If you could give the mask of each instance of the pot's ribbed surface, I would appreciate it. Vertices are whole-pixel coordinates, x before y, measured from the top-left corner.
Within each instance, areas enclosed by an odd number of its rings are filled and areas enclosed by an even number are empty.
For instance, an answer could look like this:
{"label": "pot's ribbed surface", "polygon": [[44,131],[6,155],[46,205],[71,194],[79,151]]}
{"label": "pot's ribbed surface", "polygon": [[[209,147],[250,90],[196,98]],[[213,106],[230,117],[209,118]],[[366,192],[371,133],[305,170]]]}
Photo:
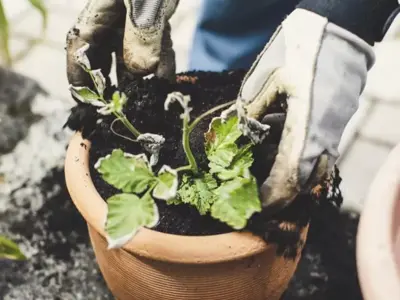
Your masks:
{"label": "pot's ribbed surface", "polygon": [[134,255],[123,249],[107,250],[106,240],[89,225],[89,231],[92,243],[100,269],[110,289],[115,297],[120,300],[245,300],[278,300],[285,289],[296,268],[299,257],[294,261],[275,256],[274,247],[270,247],[265,252],[236,261],[217,263],[204,265],[200,264],[185,264],[161,262]]}
{"label": "pot's ribbed surface", "polygon": [[[297,259],[286,259],[276,256],[275,246],[266,243],[260,238],[248,233],[230,233],[218,235],[192,237],[166,234],[144,228],[138,232],[135,238],[119,249],[108,250],[105,238],[104,225],[107,209],[106,203],[97,192],[90,177],[89,168],[89,155],[90,143],[82,139],[81,134],[76,134],[71,141],[67,153],[65,165],[66,182],[72,200],[88,224],[91,240],[99,266],[108,286],[116,298],[120,300],[264,300],[278,300],[285,289],[295,270],[302,250],[298,249]],[[301,240],[306,241],[308,226],[302,232]]]}

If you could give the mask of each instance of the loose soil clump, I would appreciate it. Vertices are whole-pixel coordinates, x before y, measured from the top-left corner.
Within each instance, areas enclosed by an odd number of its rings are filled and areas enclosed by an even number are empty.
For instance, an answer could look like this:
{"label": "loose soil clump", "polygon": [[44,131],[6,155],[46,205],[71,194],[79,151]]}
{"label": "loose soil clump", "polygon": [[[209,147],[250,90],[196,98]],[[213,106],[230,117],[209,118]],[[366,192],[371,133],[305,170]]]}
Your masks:
{"label": "loose soil clump", "polygon": [[[192,119],[217,105],[236,99],[241,82],[246,72],[244,70],[218,73],[210,72],[190,72],[178,75],[176,83],[172,84],[165,80],[155,78],[147,79],[127,77],[120,78],[119,89],[129,97],[123,112],[136,128],[142,132],[161,134],[166,140],[160,154],[158,167],[167,164],[174,168],[186,164],[186,158],[181,142],[181,121],[178,117],[182,111],[178,104],[173,104],[168,112],[164,110],[164,102],[168,94],[175,91],[191,96]],[[299,246],[300,232],[308,223],[312,214],[317,212],[321,203],[330,203],[335,206],[341,206],[342,199],[339,189],[340,177],[336,169],[330,182],[323,183],[311,194],[299,195],[290,206],[271,217],[261,213],[253,215],[245,229],[263,237],[268,242],[276,243],[280,253],[288,257],[294,257]],[[139,145],[121,137],[112,132],[111,128],[114,118],[97,114],[95,107],[81,103],[73,108],[67,124],[71,129],[82,131],[83,137],[89,139],[92,144],[90,155],[91,176],[98,191],[105,200],[119,191],[105,182],[93,166],[98,159],[110,153],[117,148],[133,154],[144,153],[143,149]],[[157,201],[160,215],[160,223],[153,229],[161,232],[184,235],[209,235],[230,232],[231,228],[207,215],[202,217],[194,207],[187,205],[168,205],[163,201]],[[266,179],[274,161],[283,127],[283,123],[271,127],[270,133],[262,145],[256,146],[253,151],[255,160],[251,170],[259,185]],[[204,150],[204,135],[212,118],[221,113],[220,112],[205,118],[199,123],[190,136],[191,147],[200,168],[207,169],[207,160]],[[268,113],[279,113],[286,112],[286,97],[282,94],[274,105],[269,109]],[[115,122],[112,127],[116,133],[126,136],[132,136],[121,123]],[[106,93],[112,93],[115,89],[111,87]],[[282,222],[286,222],[289,226],[282,226]]]}

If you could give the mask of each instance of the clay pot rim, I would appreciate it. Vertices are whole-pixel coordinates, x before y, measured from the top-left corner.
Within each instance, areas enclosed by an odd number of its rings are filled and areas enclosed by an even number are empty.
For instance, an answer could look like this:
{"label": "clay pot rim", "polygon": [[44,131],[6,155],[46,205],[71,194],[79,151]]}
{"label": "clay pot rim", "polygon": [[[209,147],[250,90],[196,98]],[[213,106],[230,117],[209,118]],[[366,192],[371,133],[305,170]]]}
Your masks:
{"label": "clay pot rim", "polygon": [[400,299],[399,267],[396,262],[395,253],[395,244],[397,235],[400,231],[400,220],[398,215],[400,204],[398,200],[400,197],[400,143],[391,152],[383,165],[382,165],[370,187],[361,215],[358,228],[356,249],[357,267],[363,294],[366,300],[373,299],[386,299],[389,292],[391,299]]}
{"label": "clay pot rim", "polygon": [[[203,236],[186,236],[163,233],[144,228],[139,231],[135,237],[122,248],[126,251],[136,255],[156,260],[175,263],[198,264],[205,264],[218,263],[236,260],[263,252],[275,246],[267,243],[262,239],[250,233],[244,232],[235,232],[215,235]],[[101,236],[105,238],[104,226],[107,208],[106,203],[99,194],[94,185],[90,176],[89,165],[89,158],[90,142],[83,139],[81,133],[76,133],[72,138],[69,144],[65,161],[65,175],[67,187],[72,200],[76,207],[88,224],[98,232]]]}

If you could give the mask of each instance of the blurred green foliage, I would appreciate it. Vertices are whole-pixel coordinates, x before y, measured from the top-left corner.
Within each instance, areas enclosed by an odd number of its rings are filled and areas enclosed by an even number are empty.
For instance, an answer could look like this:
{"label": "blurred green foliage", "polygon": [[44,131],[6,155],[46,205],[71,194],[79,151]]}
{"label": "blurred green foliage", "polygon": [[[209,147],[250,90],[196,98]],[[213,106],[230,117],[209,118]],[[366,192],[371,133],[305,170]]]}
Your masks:
{"label": "blurred green foliage", "polygon": [[[2,57],[6,66],[12,66],[12,57],[10,51],[9,45],[10,33],[10,28],[9,21],[7,18],[4,6],[2,0],[0,0],[0,57]],[[35,9],[40,13],[42,17],[42,21],[43,31],[47,28],[47,10],[44,4],[43,0],[26,0],[30,2],[31,6]],[[20,0],[13,0],[16,1],[22,1]]]}
{"label": "blurred green foliage", "polygon": [[26,258],[24,254],[22,253],[17,244],[3,236],[0,236],[0,259],[21,260],[25,260]]}

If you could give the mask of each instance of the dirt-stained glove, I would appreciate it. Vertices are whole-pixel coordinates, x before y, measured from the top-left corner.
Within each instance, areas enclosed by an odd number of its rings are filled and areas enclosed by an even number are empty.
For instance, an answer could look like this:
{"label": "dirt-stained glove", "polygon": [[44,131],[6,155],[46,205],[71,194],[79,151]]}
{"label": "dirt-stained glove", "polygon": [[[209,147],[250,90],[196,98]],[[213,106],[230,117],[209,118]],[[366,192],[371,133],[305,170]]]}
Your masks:
{"label": "dirt-stained glove", "polygon": [[172,46],[169,21],[175,10],[180,0],[88,0],[76,23],[69,32],[67,36],[67,75],[70,84],[77,86],[91,86],[90,76],[77,64],[74,55],[77,50],[87,43],[90,47],[87,53],[93,69],[101,68],[103,75],[108,76],[111,68],[111,53],[115,51],[118,55],[122,56],[127,69],[134,74],[144,76],[153,73],[157,76],[172,79],[175,74],[175,56]]}
{"label": "dirt-stained glove", "polygon": [[288,97],[288,110],[277,156],[269,176],[260,189],[263,206],[273,210],[287,205],[301,192],[310,188],[330,172],[338,156],[338,145],[345,127],[357,108],[360,95],[364,88],[368,71],[374,63],[374,55],[371,47],[362,39],[330,22],[325,18],[306,10],[297,9],[287,17],[259,56],[244,80],[238,99],[238,104],[245,108],[245,113],[249,119],[261,120],[265,115],[266,110],[276,98],[278,93],[286,93]]}

